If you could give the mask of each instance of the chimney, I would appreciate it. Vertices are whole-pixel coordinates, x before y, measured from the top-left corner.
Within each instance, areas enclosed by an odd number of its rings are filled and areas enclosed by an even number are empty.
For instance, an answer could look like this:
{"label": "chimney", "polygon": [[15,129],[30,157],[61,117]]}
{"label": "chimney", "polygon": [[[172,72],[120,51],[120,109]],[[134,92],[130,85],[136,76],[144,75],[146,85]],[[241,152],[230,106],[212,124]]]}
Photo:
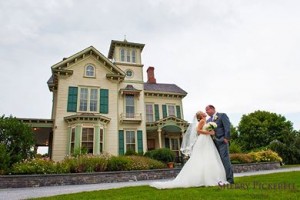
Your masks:
{"label": "chimney", "polygon": [[147,83],[150,83],[155,84],[156,82],[156,80],[154,74],[154,67],[150,66],[149,66],[147,70],[148,79]]}

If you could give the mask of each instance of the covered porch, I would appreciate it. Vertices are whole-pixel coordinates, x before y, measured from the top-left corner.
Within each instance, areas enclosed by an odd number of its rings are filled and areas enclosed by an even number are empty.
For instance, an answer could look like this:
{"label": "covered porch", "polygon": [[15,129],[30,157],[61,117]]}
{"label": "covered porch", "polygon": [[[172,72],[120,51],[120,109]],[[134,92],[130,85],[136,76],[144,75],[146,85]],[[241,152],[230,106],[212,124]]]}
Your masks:
{"label": "covered porch", "polygon": [[174,116],[169,116],[167,117],[159,120],[155,122],[148,123],[146,124],[147,136],[147,145],[148,151],[161,148],[168,148],[175,152],[176,156],[176,162],[181,162],[181,160],[182,156],[180,152],[180,148],[182,141],[182,137],[186,130],[189,124],[188,122],[182,119],[178,118]]}
{"label": "covered porch", "polygon": [[38,149],[40,147],[47,147],[48,150],[47,151],[48,156],[51,158],[52,151],[53,127],[53,120],[49,119],[42,119],[24,118],[19,118],[17,119],[26,124],[28,124],[31,128],[32,126],[32,130],[35,136],[36,143],[34,149],[36,153]]}

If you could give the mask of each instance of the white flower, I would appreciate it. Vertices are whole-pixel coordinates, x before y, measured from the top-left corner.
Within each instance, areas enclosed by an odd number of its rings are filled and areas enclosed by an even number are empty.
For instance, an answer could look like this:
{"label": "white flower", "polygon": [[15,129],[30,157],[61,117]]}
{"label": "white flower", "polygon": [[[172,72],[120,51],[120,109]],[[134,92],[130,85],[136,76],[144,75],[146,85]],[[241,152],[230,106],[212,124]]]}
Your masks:
{"label": "white flower", "polygon": [[217,124],[214,122],[209,122],[205,124],[203,128],[203,129],[207,131],[211,131],[215,129],[216,127],[217,129]]}
{"label": "white flower", "polygon": [[214,122],[215,121],[219,118],[218,117],[216,114],[213,118]]}

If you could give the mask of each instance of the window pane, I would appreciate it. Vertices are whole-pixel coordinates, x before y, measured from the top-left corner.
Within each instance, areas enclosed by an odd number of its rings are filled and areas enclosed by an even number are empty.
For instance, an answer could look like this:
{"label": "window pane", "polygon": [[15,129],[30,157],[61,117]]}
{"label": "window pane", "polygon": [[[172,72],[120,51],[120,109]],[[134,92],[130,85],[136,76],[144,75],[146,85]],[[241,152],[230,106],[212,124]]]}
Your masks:
{"label": "window pane", "polygon": [[149,122],[153,122],[153,105],[151,104],[147,104],[146,107],[146,121]]}
{"label": "window pane", "polygon": [[169,116],[175,116],[175,106],[173,105],[168,105],[168,112]]}
{"label": "window pane", "polygon": [[94,74],[94,67],[92,66],[87,66],[86,69],[86,76],[92,76],[93,78]]}
{"label": "window pane", "polygon": [[132,62],[135,63],[136,63],[136,51],[134,50],[132,50]]}
{"label": "window pane", "polygon": [[96,89],[91,89],[90,98],[90,111],[92,111],[96,112],[97,110],[98,100],[97,102],[98,96],[98,90]]}
{"label": "window pane", "polygon": [[87,149],[87,153],[93,153],[93,141],[94,129],[92,128],[82,128],[82,142],[81,144],[82,148],[86,148]]}
{"label": "window pane", "polygon": [[124,49],[121,49],[120,53],[121,55],[121,61],[125,61],[125,53]]}
{"label": "window pane", "polygon": [[134,116],[134,95],[126,95],[126,117],[133,118]]}
{"label": "window pane", "polygon": [[87,111],[87,105],[88,93],[88,89],[86,88],[81,88],[80,91],[80,109],[78,110],[83,111]]}
{"label": "window pane", "polygon": [[130,52],[131,51],[127,50],[127,62],[130,62]]}

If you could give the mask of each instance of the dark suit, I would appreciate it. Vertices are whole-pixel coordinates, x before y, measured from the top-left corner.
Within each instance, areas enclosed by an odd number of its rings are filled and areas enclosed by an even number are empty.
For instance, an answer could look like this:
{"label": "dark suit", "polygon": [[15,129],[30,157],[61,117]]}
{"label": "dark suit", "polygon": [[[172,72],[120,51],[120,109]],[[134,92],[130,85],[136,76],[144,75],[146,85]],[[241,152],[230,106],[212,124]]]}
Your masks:
{"label": "dark suit", "polygon": [[232,184],[233,182],[234,184],[233,175],[233,171],[229,155],[229,145],[228,143],[224,143],[224,139],[225,137],[228,141],[230,138],[230,122],[228,116],[224,113],[216,113],[216,117],[212,120],[217,124],[217,128],[215,129],[215,133],[214,142],[218,150],[223,164],[225,169],[227,181]]}

